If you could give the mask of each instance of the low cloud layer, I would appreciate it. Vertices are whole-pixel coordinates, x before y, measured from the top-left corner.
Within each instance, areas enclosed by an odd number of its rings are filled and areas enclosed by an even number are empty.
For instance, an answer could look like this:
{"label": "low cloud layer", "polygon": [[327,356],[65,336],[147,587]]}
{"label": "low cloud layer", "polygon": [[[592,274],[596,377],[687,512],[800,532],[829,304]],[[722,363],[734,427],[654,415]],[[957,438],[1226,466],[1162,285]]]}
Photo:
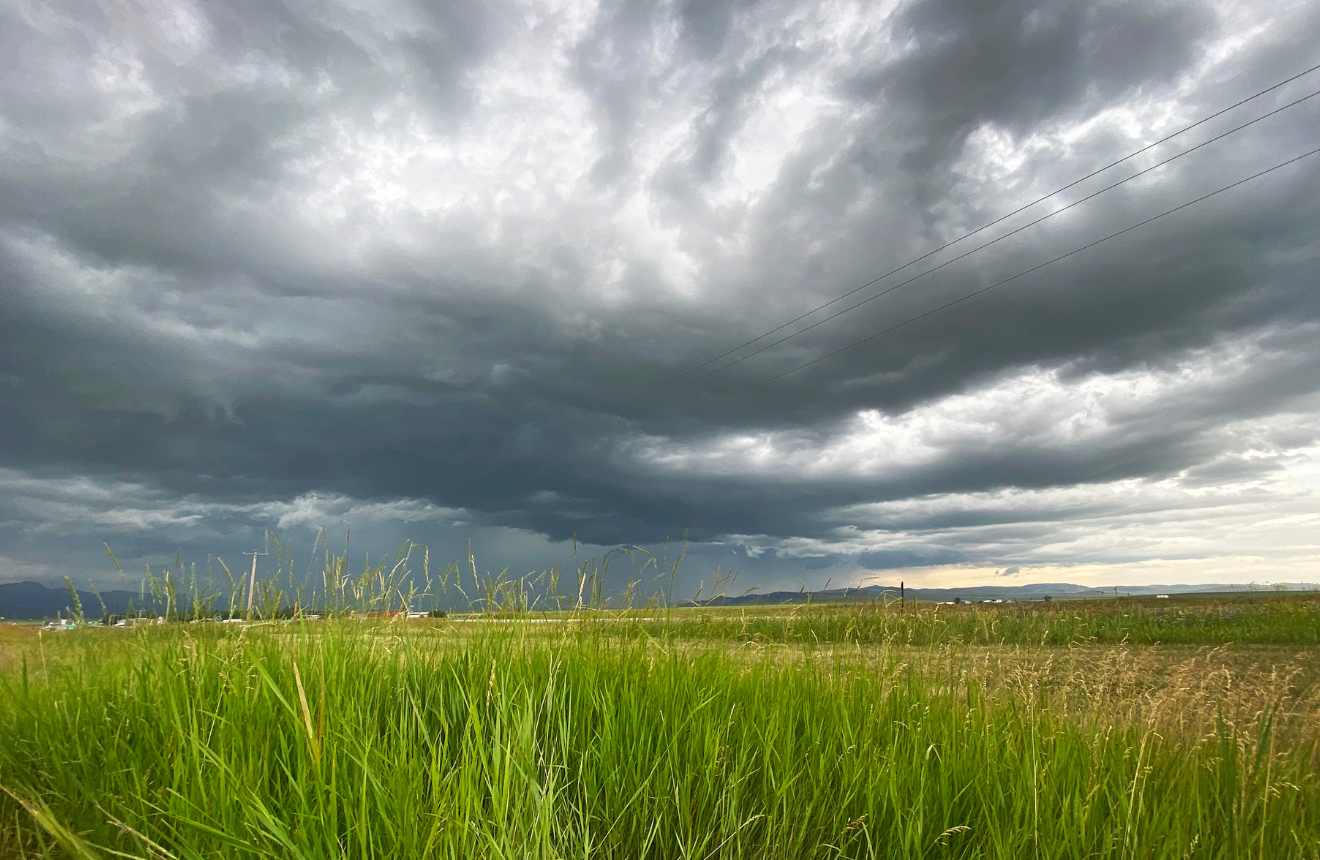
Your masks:
{"label": "low cloud layer", "polygon": [[[392,6],[86,3],[0,5],[0,580],[102,575],[105,542],[133,563],[250,549],[268,528],[307,543],[318,526],[355,531],[354,545],[377,554],[410,537],[458,555],[471,539],[494,567],[543,568],[580,552],[689,536],[694,584],[718,563],[762,588],[887,577],[1061,576],[1225,575],[1244,581],[1305,578],[1315,558],[1320,439],[1320,155],[1303,160],[926,317],[926,312],[1311,150],[1320,136],[1320,97],[1303,102],[956,262],[925,272],[1114,182],[1320,89],[1320,71],[1304,76],[832,306],[830,313],[916,276],[909,284],[753,357],[752,351],[827,316],[819,313],[659,389],[668,380],[1104,165],[1312,66],[1320,4],[912,1],[897,3],[511,3]],[[889,328],[890,332],[800,370],[793,369]]]}

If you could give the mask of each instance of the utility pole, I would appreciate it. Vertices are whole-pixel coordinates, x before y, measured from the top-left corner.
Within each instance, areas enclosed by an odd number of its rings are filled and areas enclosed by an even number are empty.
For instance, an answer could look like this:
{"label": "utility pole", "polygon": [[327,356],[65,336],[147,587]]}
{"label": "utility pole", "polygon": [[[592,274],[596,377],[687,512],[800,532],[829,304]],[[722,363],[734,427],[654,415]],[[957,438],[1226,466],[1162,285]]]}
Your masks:
{"label": "utility pole", "polygon": [[251,620],[253,598],[254,596],[257,559],[260,556],[265,556],[269,554],[266,552],[259,553],[255,552],[245,552],[244,554],[252,556],[252,560],[250,578],[248,590],[245,620]]}
{"label": "utility pole", "polygon": [[902,581],[900,581],[900,603],[901,611],[905,610],[905,583]]}

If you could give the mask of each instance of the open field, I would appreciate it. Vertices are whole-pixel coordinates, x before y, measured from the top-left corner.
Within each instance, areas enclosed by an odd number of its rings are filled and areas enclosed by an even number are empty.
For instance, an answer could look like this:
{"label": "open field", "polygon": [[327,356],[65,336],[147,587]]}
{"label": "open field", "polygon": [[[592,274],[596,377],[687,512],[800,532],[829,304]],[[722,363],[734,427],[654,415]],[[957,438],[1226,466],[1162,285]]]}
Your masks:
{"label": "open field", "polygon": [[657,857],[1320,858],[1320,783],[1316,782],[1320,697],[1314,597],[980,607],[836,607],[676,610],[666,613],[559,613],[515,618],[195,624],[42,633],[28,626],[0,629],[0,851],[10,857]]}
{"label": "open field", "polygon": [[1320,596],[1312,594],[1282,596],[1262,595],[1160,599],[1085,600],[985,605],[908,605],[903,612],[896,603],[878,604],[678,610],[663,617],[644,615],[652,621],[637,626],[648,633],[706,640],[784,642],[932,645],[955,644],[1063,646],[1081,644],[1184,645],[1246,644],[1320,646]]}

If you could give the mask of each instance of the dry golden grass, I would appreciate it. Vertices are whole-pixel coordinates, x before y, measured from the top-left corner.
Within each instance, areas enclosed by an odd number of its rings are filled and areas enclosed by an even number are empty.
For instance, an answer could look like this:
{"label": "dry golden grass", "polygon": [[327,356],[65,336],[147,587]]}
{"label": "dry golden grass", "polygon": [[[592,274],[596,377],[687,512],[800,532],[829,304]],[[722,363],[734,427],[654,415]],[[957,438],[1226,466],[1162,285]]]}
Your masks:
{"label": "dry golden grass", "polygon": [[956,691],[973,684],[994,698],[1030,703],[1083,722],[1141,725],[1168,737],[1192,741],[1214,735],[1220,721],[1254,739],[1261,719],[1268,715],[1274,724],[1274,743],[1285,747],[1320,738],[1320,652],[1313,648],[1237,645],[1210,647],[1170,646],[1077,646],[1056,648],[1033,646],[849,646],[808,648],[792,645],[737,646],[734,650],[748,659],[811,660],[836,671],[882,672],[896,679],[912,676],[929,688]]}
{"label": "dry golden grass", "polygon": [[4,671],[18,665],[21,661],[22,655],[29,649],[36,646],[41,631],[38,626],[30,624],[15,624],[7,622],[0,622],[0,671]]}

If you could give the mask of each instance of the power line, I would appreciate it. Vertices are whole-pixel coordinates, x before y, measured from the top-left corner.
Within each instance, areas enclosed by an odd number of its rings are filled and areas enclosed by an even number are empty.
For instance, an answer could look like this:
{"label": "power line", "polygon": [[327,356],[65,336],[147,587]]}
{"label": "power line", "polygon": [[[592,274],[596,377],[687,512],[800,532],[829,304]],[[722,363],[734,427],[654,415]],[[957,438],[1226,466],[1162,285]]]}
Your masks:
{"label": "power line", "polygon": [[[1079,184],[1242,106],[1320,69],[1317,64],[1201,119],[1083,176],[994,220],[894,269],[787,322],[624,401],[622,405],[635,403],[700,370],[851,296],[935,255]],[[1008,233],[921,273],[897,285],[787,336],[683,385],[678,390],[712,376],[822,324],[985,248],[1162,166],[1320,94],[1317,91],[1225,132],[1018,228]],[[482,477],[523,459],[522,454],[503,459],[470,476],[469,481]]]}
{"label": "power line", "polygon": [[[757,388],[792,374],[925,318],[1042,269],[1158,220],[1309,157],[1320,153],[1320,147],[1283,162],[1156,215],[1004,279],[865,337],[776,375],[749,386],[748,390]],[[722,402],[734,396],[730,395],[715,402]]]}
{"label": "power line", "polygon": [[1063,186],[912,260],[790,320],[692,368],[631,397],[624,405],[635,402],[743,349],[873,285],[969,238],[987,230],[1020,213],[1068,190],[1079,184],[1250,102],[1320,69],[1320,63],[1307,69],[1201,119]]}
{"label": "power line", "polygon": [[[753,390],[809,367],[923,319],[1038,271],[1118,237],[1126,234],[1293,164],[1320,153],[1319,147],[1239,180],[1079,247],[1004,279],[848,344],[810,361],[749,386],[745,390]],[[537,475],[570,463],[572,459],[563,459],[531,470],[518,477],[523,478]],[[646,435],[646,431],[637,431],[614,442],[615,447]],[[513,479],[495,484],[491,490],[501,489],[518,479]],[[716,405],[733,398],[734,393],[714,401]]]}
{"label": "power line", "polygon": [[983,244],[939,264],[859,302],[766,345],[714,370],[686,382],[669,392],[681,390],[730,368],[884,296],[997,243],[1093,199],[1098,196],[1266,119],[1320,95],[1319,90],[1231,129],[1116,182],[1012,230]]}

